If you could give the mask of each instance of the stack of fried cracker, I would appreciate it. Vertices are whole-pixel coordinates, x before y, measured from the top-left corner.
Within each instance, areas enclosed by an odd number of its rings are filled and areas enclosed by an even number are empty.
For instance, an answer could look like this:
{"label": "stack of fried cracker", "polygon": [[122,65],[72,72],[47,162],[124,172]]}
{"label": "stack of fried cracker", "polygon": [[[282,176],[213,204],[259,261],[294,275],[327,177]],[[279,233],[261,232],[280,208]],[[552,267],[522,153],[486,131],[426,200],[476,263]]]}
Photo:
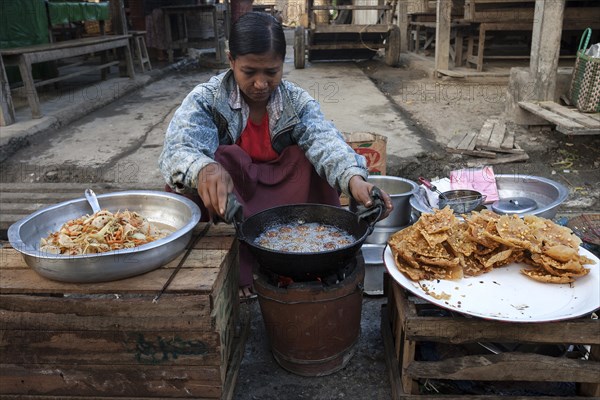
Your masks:
{"label": "stack of fried cracker", "polygon": [[538,281],[554,283],[568,283],[590,271],[582,266],[593,262],[587,258],[579,255],[579,247],[581,240],[568,228],[557,225],[549,220],[534,216],[526,216],[522,219],[515,215],[500,215],[488,210],[462,215],[464,221],[459,220],[450,208],[446,207],[431,214],[423,214],[415,224],[392,235],[388,242],[392,251],[397,268],[412,280],[431,279],[457,279],[462,277],[479,275],[514,262],[523,262],[534,268],[520,270],[523,274]]}

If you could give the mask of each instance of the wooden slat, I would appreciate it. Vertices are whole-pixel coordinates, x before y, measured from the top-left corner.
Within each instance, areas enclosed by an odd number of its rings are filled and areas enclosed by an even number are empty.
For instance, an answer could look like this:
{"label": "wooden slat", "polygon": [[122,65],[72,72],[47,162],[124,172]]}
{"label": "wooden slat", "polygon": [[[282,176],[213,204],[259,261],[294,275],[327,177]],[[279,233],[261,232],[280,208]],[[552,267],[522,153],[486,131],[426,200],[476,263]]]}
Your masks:
{"label": "wooden slat", "polygon": [[[2,377],[2,384],[0,388],[3,400],[5,393],[28,395],[35,393],[39,396],[45,395],[58,396],[103,396],[115,398],[128,397],[151,397],[164,399],[174,397],[183,397],[199,399],[219,399],[222,393],[222,384],[218,381],[206,384],[203,375],[205,368],[195,368],[190,366],[165,368],[160,365],[144,365],[139,363],[124,367],[95,365],[85,366],[62,365],[58,364],[22,365],[4,364],[0,365],[0,373]],[[29,388],[35,387],[35,391]]]}
{"label": "wooden slat", "polygon": [[43,44],[21,47],[2,49],[2,55],[18,55],[26,53],[49,51],[50,50],[57,50],[73,48],[90,45],[101,44],[109,42],[120,41],[124,39],[129,39],[132,35],[107,35],[103,36],[91,37],[86,38],[69,40],[66,41]]}
{"label": "wooden slat", "polygon": [[221,343],[219,335],[210,324],[207,318],[204,329],[183,331],[180,325],[173,325],[170,329],[148,330],[142,326],[143,320],[138,318],[138,327],[107,331],[79,330],[58,331],[50,330],[25,331],[21,330],[3,330],[2,349],[3,359],[13,361],[23,365],[48,364],[87,366],[101,365],[118,368],[133,368],[138,364],[160,364],[167,368],[178,366],[193,366],[203,367],[215,377],[206,376],[203,380],[209,381],[220,381],[220,365],[224,362],[219,355]]}
{"label": "wooden slat", "polygon": [[0,126],[5,126],[12,125],[15,121],[14,107],[10,91],[10,87],[3,62],[0,56]]}
{"label": "wooden slat", "polygon": [[500,118],[495,124],[487,146],[490,149],[495,149],[500,148],[505,136],[506,126],[505,122]]}
{"label": "wooden slat", "polygon": [[487,146],[491,137],[495,125],[499,120],[496,118],[488,118],[483,124],[478,136],[476,140],[476,148],[482,148],[483,146]]}
{"label": "wooden slat", "polygon": [[[2,256],[0,273],[2,282],[0,293],[5,294],[36,293],[40,294],[65,293],[109,294],[143,293],[156,294],[162,287],[172,273],[173,267],[177,265],[179,259],[176,259],[167,265],[144,274],[116,281],[83,284],[79,283],[69,283],[54,281],[44,278],[30,268],[21,259],[17,265],[7,264],[16,258]],[[237,253],[224,248],[211,250],[207,249],[193,250],[187,260],[184,266],[178,273],[170,285],[167,292],[172,293],[205,293],[211,290],[222,268],[230,262],[230,258],[235,257]],[[2,254],[6,251],[16,251],[2,249]]]}
{"label": "wooden slat", "polygon": [[81,69],[75,72],[64,75],[54,78],[42,81],[35,82],[34,85],[36,87],[48,85],[57,82],[68,79],[88,73],[94,71],[103,69],[120,64],[120,61],[114,61],[99,65],[89,66],[84,69]]}
{"label": "wooden slat", "polygon": [[526,153],[522,152],[523,153],[516,153],[512,155],[508,156],[492,158],[488,159],[483,159],[468,161],[467,164],[468,167],[474,167],[488,165],[495,165],[508,163],[520,161],[525,161],[529,159],[529,157]]}
{"label": "wooden slat", "polygon": [[526,375],[527,381],[546,382],[584,382],[597,383],[600,375],[600,363],[587,360],[577,360],[553,357],[536,354],[510,353],[504,354],[481,355],[458,357],[436,362],[413,361],[406,369],[406,374],[414,378],[425,378],[461,380],[491,380],[508,381],[523,380]]}
{"label": "wooden slat", "polygon": [[475,147],[475,141],[477,134],[477,132],[472,131],[474,132],[468,132],[463,138],[456,148],[460,150],[473,150]]}
{"label": "wooden slat", "polygon": [[397,400],[401,394],[404,394],[400,378],[401,374],[400,372],[398,360],[394,358],[394,344],[390,320],[388,316],[388,310],[386,305],[383,305],[381,311],[381,330],[384,347],[384,354],[391,386],[392,398]]}
{"label": "wooden slat", "polygon": [[464,133],[458,133],[453,136],[450,140],[447,145],[448,148],[453,148],[455,149],[460,144],[464,137],[468,135],[469,134],[468,132],[466,133],[462,132]]}
{"label": "wooden slat", "polygon": [[[493,342],[542,343],[564,343],[590,345],[600,345],[600,339],[598,332],[600,328],[600,321],[588,319],[579,319],[568,321],[564,321],[558,324],[553,322],[533,324],[524,323],[504,324],[502,329],[498,329],[498,322],[492,321],[460,317],[450,318],[421,316],[406,319],[405,327],[408,337],[417,341],[436,341],[455,344],[460,344],[484,341]],[[444,325],[444,336],[440,337],[440,324]]]}
{"label": "wooden slat", "polygon": [[373,33],[385,33],[389,32],[390,27],[386,25],[324,25],[318,24],[313,31],[313,33],[358,33],[362,34]]}
{"label": "wooden slat", "polygon": [[554,102],[540,102],[539,105],[543,108],[555,113],[561,115],[582,125],[588,128],[595,129],[600,129],[600,121],[597,120],[585,114],[580,112],[576,109],[572,108],[568,108]]}
{"label": "wooden slat", "polygon": [[486,77],[490,78],[494,77],[501,78],[506,78],[510,76],[510,72],[490,72],[480,71],[482,72],[474,71],[462,71],[443,69],[436,70],[439,74],[447,76],[453,78],[465,78]]}
{"label": "wooden slat", "polygon": [[514,149],[515,135],[515,130],[506,128],[504,138],[500,146],[501,149],[510,150]]}
{"label": "wooden slat", "polygon": [[[46,330],[65,331],[80,331],[92,328],[96,332],[113,330],[117,324],[120,330],[131,330],[142,329],[138,322],[143,321],[145,330],[178,329],[185,331],[196,331],[211,330],[209,294],[184,295],[164,294],[159,300],[160,306],[152,302],[154,295],[141,294],[137,297],[128,297],[122,294],[104,295],[73,295],[65,298],[47,296],[3,295],[1,308],[3,315],[1,328],[5,330],[40,331]],[[134,318],[139,318],[137,324]]]}
{"label": "wooden slat", "polygon": [[448,153],[462,154],[469,155],[477,157],[491,158],[495,158],[497,156],[496,153],[490,151],[480,150],[475,150],[457,149],[447,148]]}
{"label": "wooden slat", "polygon": [[585,115],[588,117],[593,119],[599,122],[600,122],[600,113],[586,113]]}

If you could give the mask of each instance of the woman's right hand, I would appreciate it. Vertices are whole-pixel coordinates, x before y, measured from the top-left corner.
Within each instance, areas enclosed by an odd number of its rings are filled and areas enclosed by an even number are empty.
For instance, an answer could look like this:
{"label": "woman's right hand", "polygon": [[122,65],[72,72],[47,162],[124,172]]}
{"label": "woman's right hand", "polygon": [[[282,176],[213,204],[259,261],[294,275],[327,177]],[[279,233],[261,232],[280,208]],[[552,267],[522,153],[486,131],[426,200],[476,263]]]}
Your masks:
{"label": "woman's right hand", "polygon": [[224,215],[227,203],[227,195],[232,192],[234,187],[232,179],[228,172],[218,163],[214,162],[203,167],[198,174],[198,193],[208,211],[211,221],[216,214],[222,218]]}

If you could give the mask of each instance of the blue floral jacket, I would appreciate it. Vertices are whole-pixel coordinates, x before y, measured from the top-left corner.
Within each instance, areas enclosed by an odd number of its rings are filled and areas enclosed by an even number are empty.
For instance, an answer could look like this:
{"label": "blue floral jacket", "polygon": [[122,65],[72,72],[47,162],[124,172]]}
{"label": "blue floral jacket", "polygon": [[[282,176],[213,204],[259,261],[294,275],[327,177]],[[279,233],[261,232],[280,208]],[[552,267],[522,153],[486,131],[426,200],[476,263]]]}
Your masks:
{"label": "blue floral jacket", "polygon": [[[168,184],[178,192],[185,192],[197,187],[198,172],[206,165],[214,161],[214,155],[219,145],[228,145],[236,143],[246,125],[248,117],[247,106],[240,101],[239,90],[232,73],[228,70],[193,89],[184,100],[171,121],[166,133],[163,150],[159,159],[159,167]],[[332,187],[347,194],[349,181],[352,176],[359,175],[367,179],[366,159],[357,154],[347,145],[339,131],[334,127],[333,123],[325,119],[317,102],[306,91],[287,81],[282,81],[278,89],[272,94],[268,107],[271,140],[274,150],[279,153],[288,145],[299,145],[320,176],[324,177]]]}

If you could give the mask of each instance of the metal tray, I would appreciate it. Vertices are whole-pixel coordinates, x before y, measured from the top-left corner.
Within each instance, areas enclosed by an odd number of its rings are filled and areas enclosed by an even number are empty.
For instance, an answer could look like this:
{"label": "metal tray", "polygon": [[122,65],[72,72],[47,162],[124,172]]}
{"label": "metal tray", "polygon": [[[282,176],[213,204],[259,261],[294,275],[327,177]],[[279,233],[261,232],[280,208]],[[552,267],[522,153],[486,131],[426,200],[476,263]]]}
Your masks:
{"label": "metal tray", "polygon": [[101,282],[121,279],[151,271],[167,263],[175,258],[184,250],[192,235],[192,230],[200,220],[200,209],[195,203],[183,196],[164,192],[141,191],[128,191],[99,195],[98,198],[101,208],[114,212],[125,209],[138,212],[150,221],[166,225],[176,230],[165,238],[134,248],[96,254],[76,255],[77,256],[54,254],[39,251],[40,239],[57,230],[67,221],[92,213],[91,208],[84,197],[64,202],[44,208],[9,226],[8,237],[13,248],[22,254],[27,265],[46,278],[58,281],[77,283]]}

